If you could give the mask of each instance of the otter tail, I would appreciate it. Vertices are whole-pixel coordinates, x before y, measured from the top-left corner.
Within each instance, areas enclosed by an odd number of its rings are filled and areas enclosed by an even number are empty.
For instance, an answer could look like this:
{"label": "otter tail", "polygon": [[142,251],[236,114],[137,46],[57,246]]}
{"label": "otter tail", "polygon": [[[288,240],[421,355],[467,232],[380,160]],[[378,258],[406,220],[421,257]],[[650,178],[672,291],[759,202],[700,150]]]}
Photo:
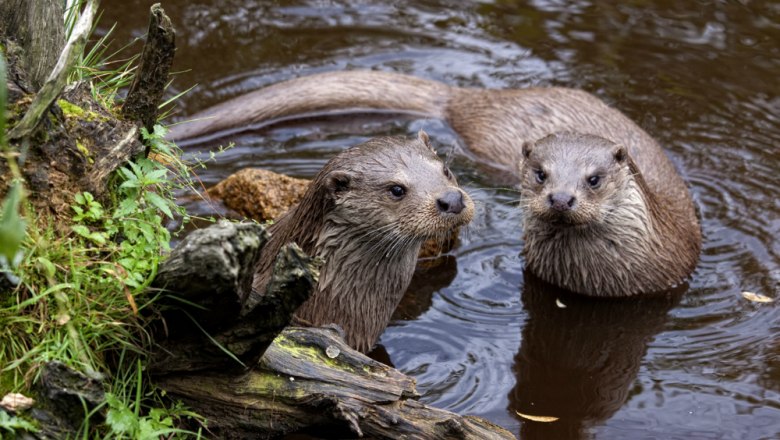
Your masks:
{"label": "otter tail", "polygon": [[401,74],[372,71],[343,71],[311,75],[275,84],[232,99],[192,116],[190,121],[175,125],[168,134],[168,139],[181,140],[203,137],[216,132],[245,129],[249,126],[263,125],[297,117],[343,111],[365,111],[388,110],[443,118],[449,97],[452,92],[450,87],[442,83]]}

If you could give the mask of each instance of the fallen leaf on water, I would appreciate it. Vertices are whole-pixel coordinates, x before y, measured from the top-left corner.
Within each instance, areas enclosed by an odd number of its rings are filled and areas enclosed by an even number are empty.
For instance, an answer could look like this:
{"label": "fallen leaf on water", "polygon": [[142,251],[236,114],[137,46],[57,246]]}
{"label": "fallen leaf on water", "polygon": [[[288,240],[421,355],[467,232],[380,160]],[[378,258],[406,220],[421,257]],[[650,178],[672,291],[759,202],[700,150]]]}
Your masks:
{"label": "fallen leaf on water", "polygon": [[758,294],[751,292],[747,291],[743,291],[742,296],[746,299],[753,302],[766,303],[772,302],[775,300],[762,294]]}
{"label": "fallen leaf on water", "polygon": [[3,397],[0,401],[0,405],[8,411],[17,412],[28,409],[34,405],[35,401],[31,398],[30,398],[18,393],[9,393]]}
{"label": "fallen leaf on water", "polygon": [[550,423],[548,422],[553,422],[559,420],[559,418],[558,417],[548,416],[538,416],[523,414],[517,411],[516,410],[516,414],[524,418],[532,421]]}

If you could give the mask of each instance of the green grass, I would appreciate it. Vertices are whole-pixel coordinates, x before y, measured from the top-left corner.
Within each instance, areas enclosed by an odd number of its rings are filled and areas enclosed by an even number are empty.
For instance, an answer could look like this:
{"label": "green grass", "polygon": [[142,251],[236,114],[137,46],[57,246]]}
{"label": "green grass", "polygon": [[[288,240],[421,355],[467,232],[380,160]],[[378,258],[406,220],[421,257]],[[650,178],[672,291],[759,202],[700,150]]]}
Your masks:
{"label": "green grass", "polygon": [[[142,132],[151,154],[121,168],[110,181],[110,199],[101,203],[88,193],[79,193],[72,202],[73,224],[58,224],[44,215],[37,216],[26,204],[22,190],[15,200],[10,190],[5,210],[0,210],[0,236],[4,225],[11,225],[20,243],[7,254],[21,257],[15,261],[5,258],[4,275],[19,282],[10,292],[0,292],[0,396],[12,391],[30,395],[45,362],[57,360],[92,377],[103,376],[107,400],[97,410],[106,415],[105,423],[95,426],[85,417],[79,438],[200,438],[202,433],[179,429],[185,419],[203,425],[204,420],[178,403],[165,398],[147,379],[144,367],[152,344],[148,323],[155,317],[154,306],[159,294],[147,288],[169,249],[171,234],[164,226],[166,220],[181,216],[187,222],[187,214],[174,201],[174,191],[186,187],[195,192],[194,177],[189,166],[181,161],[181,152],[175,145],[164,141],[165,128],[157,125],[152,133]],[[72,81],[88,81],[95,99],[108,109],[116,107],[117,92],[130,83],[134,56],[114,63],[117,53],[108,50],[109,32],[83,56],[81,66],[71,74]],[[16,166],[14,152],[6,145],[4,112],[0,111],[0,150],[18,180],[21,176]],[[0,435],[33,429],[25,418],[1,416]],[[4,62],[0,58],[0,108],[6,108]],[[70,29],[77,18],[77,8],[71,8],[66,15],[66,28]],[[28,227],[19,229],[26,219]]]}

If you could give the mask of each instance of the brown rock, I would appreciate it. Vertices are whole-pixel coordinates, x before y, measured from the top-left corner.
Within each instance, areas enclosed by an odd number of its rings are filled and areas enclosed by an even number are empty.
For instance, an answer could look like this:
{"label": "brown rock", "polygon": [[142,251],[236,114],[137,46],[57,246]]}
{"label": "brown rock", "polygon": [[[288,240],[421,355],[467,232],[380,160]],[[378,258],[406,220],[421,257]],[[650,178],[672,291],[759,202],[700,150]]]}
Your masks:
{"label": "brown rock", "polygon": [[208,191],[209,196],[221,199],[227,208],[231,209],[243,216],[259,221],[273,220],[285,212],[300,200],[309,184],[308,180],[295,178],[263,169],[247,168],[234,173]]}

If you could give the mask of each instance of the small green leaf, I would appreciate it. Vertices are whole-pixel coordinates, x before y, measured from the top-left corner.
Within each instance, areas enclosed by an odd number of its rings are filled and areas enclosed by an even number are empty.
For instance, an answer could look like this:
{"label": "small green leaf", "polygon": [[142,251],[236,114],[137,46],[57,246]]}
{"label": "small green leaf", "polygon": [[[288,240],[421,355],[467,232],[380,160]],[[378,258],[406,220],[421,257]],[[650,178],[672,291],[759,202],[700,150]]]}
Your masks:
{"label": "small green leaf", "polygon": [[169,218],[174,218],[170,208],[170,202],[164,199],[157,194],[153,192],[147,192],[144,197],[149,202],[165,214]]}
{"label": "small green leaf", "polygon": [[130,170],[125,167],[119,168],[120,173],[121,172],[125,179],[130,180],[136,180],[136,176]]}
{"label": "small green leaf", "polygon": [[153,128],[153,135],[159,139],[163,139],[167,133],[168,130],[166,128],[159,124],[155,124]]}
{"label": "small green leaf", "polygon": [[76,234],[85,238],[89,238],[90,232],[89,228],[83,225],[72,225],[71,228]]}
{"label": "small green leaf", "polygon": [[[4,411],[0,411],[0,438],[3,438],[3,432],[14,434],[18,431],[37,432],[38,430],[34,425],[27,421],[16,416],[12,416]],[[17,436],[13,434],[12,438],[17,438]]]}
{"label": "small green leaf", "polygon": [[101,232],[93,232],[89,234],[88,238],[95,243],[99,245],[104,245],[107,241],[107,237],[105,233]]}
{"label": "small green leaf", "polygon": [[147,174],[147,179],[157,180],[166,177],[169,171],[168,170],[163,168],[164,169],[160,169],[154,170],[152,171]]}
{"label": "small green leaf", "polygon": [[9,263],[12,263],[15,259],[25,235],[26,223],[19,215],[19,206],[21,201],[22,193],[21,184],[17,181],[9,190],[6,196],[0,219],[0,255],[4,256]]}
{"label": "small green leaf", "polygon": [[133,179],[129,179],[125,181],[119,186],[120,189],[127,188],[137,188],[141,186],[141,182],[139,180]]}
{"label": "small green leaf", "polygon": [[44,257],[38,257],[36,260],[38,263],[44,270],[46,274],[47,278],[53,278],[56,273],[56,266],[48,259]]}
{"label": "small green leaf", "polygon": [[120,403],[118,403],[117,407],[112,406],[109,410],[106,417],[106,423],[111,429],[114,434],[123,434],[132,435],[138,430],[138,419],[130,409]]}

